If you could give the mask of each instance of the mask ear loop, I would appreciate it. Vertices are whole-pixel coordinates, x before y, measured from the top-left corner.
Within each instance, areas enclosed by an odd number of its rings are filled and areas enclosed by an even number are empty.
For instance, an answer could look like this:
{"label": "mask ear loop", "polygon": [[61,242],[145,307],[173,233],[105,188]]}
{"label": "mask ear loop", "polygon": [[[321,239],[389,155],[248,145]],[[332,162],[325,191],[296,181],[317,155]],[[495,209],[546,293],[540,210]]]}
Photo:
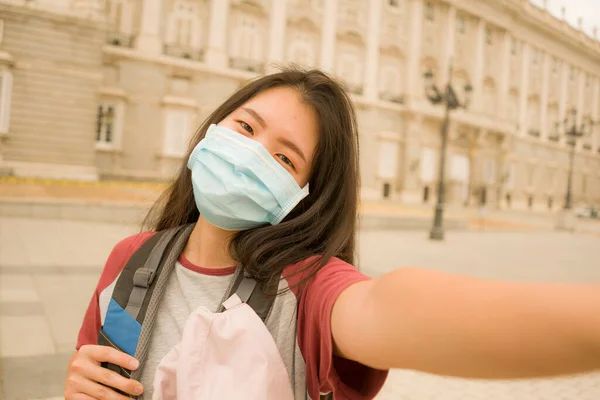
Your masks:
{"label": "mask ear loop", "polygon": [[296,194],[295,198],[290,200],[286,203],[285,207],[280,209],[280,211],[276,214],[277,218],[274,219],[271,223],[271,225],[276,225],[280,223],[299,203],[309,195],[308,188],[308,183]]}

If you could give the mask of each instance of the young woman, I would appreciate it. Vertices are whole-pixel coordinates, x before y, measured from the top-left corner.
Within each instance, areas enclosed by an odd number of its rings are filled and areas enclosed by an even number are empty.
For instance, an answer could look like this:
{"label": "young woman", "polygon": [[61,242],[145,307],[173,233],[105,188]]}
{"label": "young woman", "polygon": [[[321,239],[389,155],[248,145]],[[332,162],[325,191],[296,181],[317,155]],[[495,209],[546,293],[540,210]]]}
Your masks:
{"label": "young woman", "polygon": [[[261,284],[278,283],[279,292],[265,323],[279,351],[296,398],[317,398],[323,393],[333,393],[336,399],[365,399],[374,397],[384,382],[389,368],[405,368],[453,376],[479,378],[514,378],[576,373],[600,368],[600,287],[596,285],[561,285],[496,282],[413,268],[399,269],[378,279],[370,279],[353,268],[359,183],[357,123],[351,101],[338,84],[320,71],[287,70],[250,82],[217,108],[197,132],[178,176],[151,213],[148,231],[121,241],[111,253],[83,321],[76,351],[69,366],[65,390],[66,399],[109,399],[126,398],[110,388],[150,399],[154,391],[153,383],[160,360],[179,342],[187,317],[198,307],[217,310],[237,265]],[[196,223],[170,277],[159,307],[147,357],[142,368],[140,382],[126,378],[99,366],[103,361],[135,370],[140,363],[125,353],[96,344],[115,282],[128,259],[155,232],[192,223]]]}

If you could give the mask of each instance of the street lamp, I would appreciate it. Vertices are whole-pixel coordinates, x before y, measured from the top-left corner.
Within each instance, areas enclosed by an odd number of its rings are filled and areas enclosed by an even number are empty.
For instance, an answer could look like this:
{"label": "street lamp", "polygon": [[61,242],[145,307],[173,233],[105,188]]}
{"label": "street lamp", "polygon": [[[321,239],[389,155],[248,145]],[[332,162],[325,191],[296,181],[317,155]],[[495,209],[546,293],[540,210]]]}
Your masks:
{"label": "street lamp", "polygon": [[470,101],[470,95],[473,89],[468,82],[464,87],[465,94],[463,103],[460,101],[453,86],[451,81],[452,75],[452,66],[449,67],[449,80],[441,92],[435,84],[433,72],[429,70],[424,73],[425,93],[430,102],[435,105],[442,103],[445,105],[445,112],[442,127],[442,140],[440,154],[437,198],[434,221],[430,234],[430,240],[444,240],[443,216],[444,196],[444,183],[446,153],[448,136],[448,131],[450,112],[459,108],[466,108]]}
{"label": "street lamp", "polygon": [[[572,178],[574,166],[574,160],[576,144],[576,140],[592,132],[594,121],[588,116],[584,117],[579,128],[577,126],[577,110],[573,108],[567,112],[565,117],[562,122],[565,136],[570,139],[567,143],[571,146],[569,163],[569,167],[567,189],[564,206],[564,210],[570,210],[572,207]],[[560,122],[555,123],[556,134],[559,135],[560,126]]]}

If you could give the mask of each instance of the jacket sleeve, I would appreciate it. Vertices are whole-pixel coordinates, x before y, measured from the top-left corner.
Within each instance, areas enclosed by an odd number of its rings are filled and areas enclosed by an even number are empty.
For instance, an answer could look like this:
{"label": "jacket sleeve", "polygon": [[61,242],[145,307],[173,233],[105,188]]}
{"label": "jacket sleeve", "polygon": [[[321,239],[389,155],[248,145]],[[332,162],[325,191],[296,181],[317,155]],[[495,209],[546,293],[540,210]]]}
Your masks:
{"label": "jacket sleeve", "polygon": [[371,399],[379,392],[387,377],[388,371],[380,371],[350,360],[333,355],[333,343],[331,329],[331,315],[333,307],[339,295],[352,284],[366,280],[370,278],[362,274],[353,266],[338,259],[334,258],[314,276],[298,295],[298,343],[306,364],[307,386],[309,394],[312,399],[318,399],[320,394],[333,393],[335,399],[354,399],[358,400]]}

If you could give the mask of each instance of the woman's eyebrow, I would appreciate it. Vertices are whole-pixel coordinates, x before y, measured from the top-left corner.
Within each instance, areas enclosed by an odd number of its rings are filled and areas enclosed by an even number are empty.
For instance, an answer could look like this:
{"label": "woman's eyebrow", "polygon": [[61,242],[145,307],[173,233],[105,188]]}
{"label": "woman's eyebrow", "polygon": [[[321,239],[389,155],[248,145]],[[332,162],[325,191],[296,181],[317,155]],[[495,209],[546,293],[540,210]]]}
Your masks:
{"label": "woman's eyebrow", "polygon": [[257,120],[257,121],[261,126],[264,130],[267,126],[267,125],[264,119],[254,110],[250,108],[245,107],[241,109],[245,111],[249,114]]}
{"label": "woman's eyebrow", "polygon": [[[296,144],[289,140],[281,137],[280,136],[277,140],[285,146],[295,153],[305,162],[307,162],[306,157],[303,152]],[[254,110],[247,107],[241,108],[252,116],[262,127],[264,130],[267,126],[265,120]]]}
{"label": "woman's eyebrow", "polygon": [[286,138],[280,137],[276,139],[281,143],[299,156],[306,164],[307,160],[302,150],[296,145],[296,144]]}

